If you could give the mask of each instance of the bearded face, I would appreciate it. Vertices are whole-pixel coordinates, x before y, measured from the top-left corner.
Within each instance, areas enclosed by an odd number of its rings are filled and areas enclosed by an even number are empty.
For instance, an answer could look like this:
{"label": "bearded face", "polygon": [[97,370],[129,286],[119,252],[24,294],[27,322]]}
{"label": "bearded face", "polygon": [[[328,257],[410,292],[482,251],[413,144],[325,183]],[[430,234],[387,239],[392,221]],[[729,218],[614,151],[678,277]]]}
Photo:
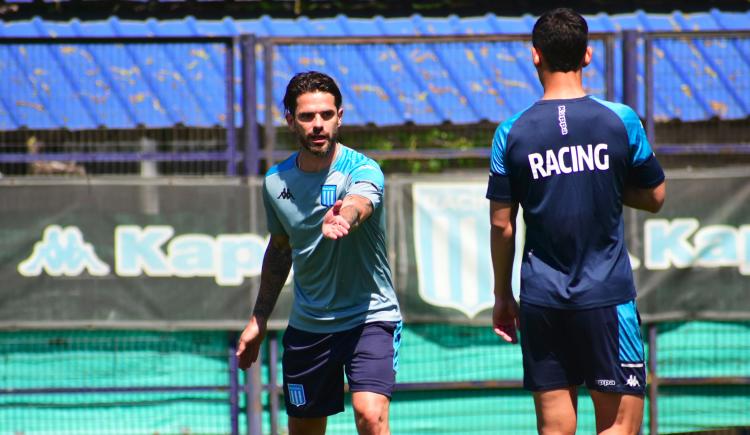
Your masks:
{"label": "bearded face", "polygon": [[340,126],[343,113],[343,108],[336,108],[334,96],[329,93],[319,92],[301,94],[297,99],[297,106],[294,114],[288,113],[286,119],[289,126],[296,135],[301,146],[313,155],[320,157],[325,157],[334,149],[337,141],[337,133]]}

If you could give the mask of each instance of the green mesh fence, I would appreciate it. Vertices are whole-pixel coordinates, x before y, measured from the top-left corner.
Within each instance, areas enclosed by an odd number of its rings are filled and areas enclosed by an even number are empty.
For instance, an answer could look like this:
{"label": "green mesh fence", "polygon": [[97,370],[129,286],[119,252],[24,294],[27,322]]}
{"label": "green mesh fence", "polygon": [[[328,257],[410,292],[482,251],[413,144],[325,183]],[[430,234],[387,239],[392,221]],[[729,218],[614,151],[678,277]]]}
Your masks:
{"label": "green mesh fence", "polygon": [[[225,332],[69,331],[20,331],[0,332],[0,393],[0,434],[92,434],[231,434],[228,346],[230,335]],[[522,376],[520,348],[500,342],[488,327],[436,325],[405,325],[398,381],[403,384],[476,381],[519,381]],[[455,390],[447,389],[428,391],[395,391],[391,408],[391,427],[394,434],[514,434],[535,432],[534,408],[530,394],[520,389],[481,389]],[[727,378],[750,378],[750,323],[689,322],[661,324],[658,328],[658,375],[665,381],[718,377]],[[658,433],[678,433],[724,427],[750,426],[750,385],[719,385],[707,383],[699,385],[660,385],[658,400]],[[216,387],[205,391],[138,391],[7,394],[8,389],[175,387]],[[354,434],[354,416],[347,396],[346,411],[329,419],[328,434]],[[593,408],[584,388],[579,399],[579,433],[594,433]],[[263,393],[263,433],[270,433],[269,396]],[[287,430],[282,398],[278,424],[282,434]],[[239,414],[239,433],[246,433],[245,413]],[[262,378],[268,382],[268,365],[262,370]],[[647,412],[643,433],[648,433],[649,420]],[[241,394],[239,405],[244,410],[245,401]]]}
{"label": "green mesh fence", "polygon": [[[0,382],[4,389],[90,388],[94,389],[148,387],[228,386],[227,333],[203,332],[78,331],[35,331],[31,332],[4,332],[0,334]],[[218,389],[213,391],[60,393],[0,394],[0,434],[26,435],[33,434],[217,434],[230,432],[229,392]]]}
{"label": "green mesh fence", "polygon": [[[728,378],[741,377],[750,380],[750,323],[688,322],[674,322],[659,325],[657,356],[659,376],[666,382],[672,379],[676,381],[696,380],[713,377]],[[707,385],[684,385],[676,386],[664,385],[659,388],[658,405],[658,419],[659,433],[680,433],[726,427],[750,427],[750,384],[740,385],[711,385],[707,379]]]}

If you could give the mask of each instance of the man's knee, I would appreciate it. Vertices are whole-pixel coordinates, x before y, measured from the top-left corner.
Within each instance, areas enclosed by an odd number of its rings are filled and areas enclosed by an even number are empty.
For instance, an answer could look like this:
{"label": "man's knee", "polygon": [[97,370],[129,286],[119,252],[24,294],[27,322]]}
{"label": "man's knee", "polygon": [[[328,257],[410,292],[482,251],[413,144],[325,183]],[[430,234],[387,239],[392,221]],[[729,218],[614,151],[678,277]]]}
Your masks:
{"label": "man's knee", "polygon": [[608,393],[604,393],[593,391],[590,393],[594,403],[596,418],[597,433],[609,435],[619,435],[638,434],[643,420],[644,398],[640,396],[624,394]]}
{"label": "man's knee", "polygon": [[366,407],[363,409],[355,409],[355,415],[357,426],[360,428],[366,428],[376,431],[367,433],[379,433],[379,428],[387,423],[382,412],[382,410],[376,407]]}
{"label": "man's knee", "polygon": [[353,400],[353,405],[357,427],[360,434],[381,434],[388,433],[388,399],[384,396],[372,393],[356,394]]}

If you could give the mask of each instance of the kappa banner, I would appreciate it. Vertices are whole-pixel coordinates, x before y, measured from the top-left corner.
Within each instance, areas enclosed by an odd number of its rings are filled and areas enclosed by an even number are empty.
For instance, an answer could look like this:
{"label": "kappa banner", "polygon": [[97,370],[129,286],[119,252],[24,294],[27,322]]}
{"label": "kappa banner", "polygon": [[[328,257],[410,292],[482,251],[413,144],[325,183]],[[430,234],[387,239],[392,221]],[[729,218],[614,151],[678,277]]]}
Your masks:
{"label": "kappa banner", "polygon": [[[148,276],[153,277],[212,277],[219,286],[241,285],[246,277],[260,276],[263,255],[268,241],[255,234],[223,234],[216,237],[203,234],[188,234],[175,236],[174,228],[167,225],[141,227],[132,225],[125,225],[114,228],[114,275],[122,277]],[[18,265],[18,272],[25,277],[39,276],[44,273],[50,276],[79,276],[85,272],[93,276],[102,277],[110,275],[112,268],[100,259],[96,252],[95,247],[85,241],[82,231],[76,226],[61,227],[57,225],[51,225],[45,228],[41,241],[37,242],[31,255]]]}
{"label": "kappa banner", "polygon": [[[167,184],[117,183],[86,184],[61,182],[0,185],[0,281],[0,327],[240,328],[250,313],[268,240],[259,179],[243,185],[229,181],[171,181]],[[662,211],[655,215],[624,208],[625,233],[639,296],[638,306],[644,320],[710,319],[733,320],[750,319],[750,170],[742,172],[668,174],[668,199]],[[494,299],[490,246],[489,201],[485,199],[486,177],[478,176],[450,183],[424,177],[392,178],[386,181],[388,235],[394,279],[405,319],[410,322],[440,322],[488,324]],[[270,328],[283,328],[293,299],[290,277],[272,315]],[[517,296],[521,287],[519,271],[524,233],[522,217],[519,212],[512,286]]]}
{"label": "kappa banner", "polygon": [[[669,177],[667,202],[659,215],[624,208],[626,238],[639,296],[638,305],[645,320],[664,320],[694,318],[729,320],[750,318],[750,172],[736,174],[726,173],[708,174],[694,173]],[[489,317],[493,301],[493,280],[490,251],[489,201],[485,199],[486,180],[473,182],[443,183],[412,183],[411,197],[413,213],[414,263],[418,278],[415,288],[424,304],[456,310],[470,320],[476,317]],[[520,210],[517,222],[516,249],[512,282],[514,294],[518,295],[520,287],[519,273],[524,233]],[[442,317],[459,322],[453,315]]]}
{"label": "kappa banner", "polygon": [[[4,211],[0,218],[3,235],[0,239],[0,276],[4,284],[0,289],[0,325],[12,327],[75,327],[222,328],[240,326],[250,313],[254,291],[257,287],[267,239],[258,185],[242,185],[229,181],[191,182],[145,185],[137,182],[87,185],[58,183],[0,186],[0,199]],[[284,316],[289,297],[284,294],[278,314]]]}

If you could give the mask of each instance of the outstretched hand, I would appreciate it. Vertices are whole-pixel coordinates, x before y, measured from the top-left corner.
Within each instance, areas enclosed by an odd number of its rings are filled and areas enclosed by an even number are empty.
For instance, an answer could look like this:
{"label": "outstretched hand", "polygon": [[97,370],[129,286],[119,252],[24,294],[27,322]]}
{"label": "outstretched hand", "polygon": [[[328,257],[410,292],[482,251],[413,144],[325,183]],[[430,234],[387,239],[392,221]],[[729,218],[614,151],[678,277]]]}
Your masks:
{"label": "outstretched hand", "polygon": [[517,330],[520,326],[518,314],[518,305],[515,299],[511,296],[510,298],[506,298],[496,297],[492,315],[493,331],[505,341],[511,343],[518,343]]}
{"label": "outstretched hand", "polygon": [[348,235],[350,227],[349,223],[340,213],[343,202],[342,200],[337,200],[335,204],[325,214],[322,226],[322,233],[324,237],[334,240]]}
{"label": "outstretched hand", "polygon": [[253,316],[243,331],[238,341],[236,355],[238,358],[238,365],[240,369],[247,369],[256,361],[259,353],[260,346],[266,334],[266,325],[264,320],[260,320]]}

